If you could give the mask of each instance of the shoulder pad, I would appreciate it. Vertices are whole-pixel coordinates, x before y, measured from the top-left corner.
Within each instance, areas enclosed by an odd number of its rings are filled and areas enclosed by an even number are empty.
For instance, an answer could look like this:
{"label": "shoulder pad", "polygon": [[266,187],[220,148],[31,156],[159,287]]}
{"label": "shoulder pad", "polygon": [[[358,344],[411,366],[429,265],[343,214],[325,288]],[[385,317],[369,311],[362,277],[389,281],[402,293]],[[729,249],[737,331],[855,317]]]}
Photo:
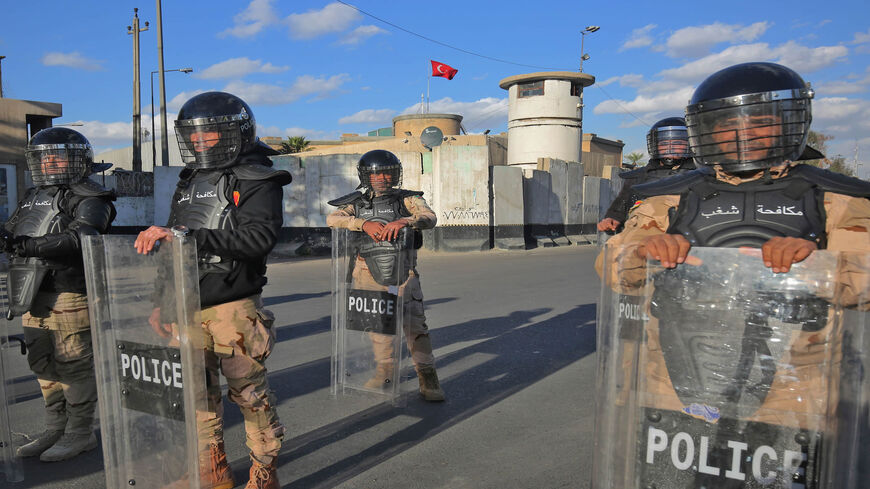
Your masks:
{"label": "shoulder pad", "polygon": [[341,197],[335,199],[327,202],[328,204],[336,207],[353,203],[360,199],[363,195],[361,191],[356,191]]}
{"label": "shoulder pad", "polygon": [[79,182],[69,185],[69,187],[73,194],[83,197],[109,197],[113,200],[116,198],[114,190],[106,188],[90,179],[87,178]]}
{"label": "shoulder pad", "polygon": [[680,194],[686,191],[692,187],[700,184],[712,176],[712,170],[706,167],[682,173],[655,181],[634,186],[632,188],[637,194],[644,197],[648,197],[660,195],[667,195]]}
{"label": "shoulder pad", "polygon": [[790,169],[788,175],[798,177],[815,184],[817,188],[830,192],[843,194],[855,197],[870,197],[870,182],[865,181],[857,178],[847,176],[843,174],[823,169],[811,165],[799,164]]}
{"label": "shoulder pad", "polygon": [[279,170],[260,164],[243,164],[232,167],[231,170],[239,180],[274,180],[282,186],[289,184],[292,180],[290,173],[284,170]]}
{"label": "shoulder pad", "polygon": [[620,178],[628,180],[642,177],[644,173],[648,170],[646,166],[627,171],[618,173],[618,175]]}
{"label": "shoulder pad", "polygon": [[415,191],[403,189],[399,189],[399,197],[403,199],[406,198],[416,196],[421,196],[425,193],[422,191]]}

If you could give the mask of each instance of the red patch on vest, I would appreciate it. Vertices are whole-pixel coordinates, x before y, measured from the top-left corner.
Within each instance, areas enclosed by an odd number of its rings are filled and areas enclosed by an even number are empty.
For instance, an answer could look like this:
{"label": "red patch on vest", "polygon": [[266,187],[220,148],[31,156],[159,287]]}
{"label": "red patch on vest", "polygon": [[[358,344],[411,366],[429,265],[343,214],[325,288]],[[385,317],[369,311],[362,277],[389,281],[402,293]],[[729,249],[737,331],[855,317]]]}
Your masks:
{"label": "red patch on vest", "polygon": [[238,207],[239,203],[240,195],[239,191],[233,191],[233,199],[236,206]]}

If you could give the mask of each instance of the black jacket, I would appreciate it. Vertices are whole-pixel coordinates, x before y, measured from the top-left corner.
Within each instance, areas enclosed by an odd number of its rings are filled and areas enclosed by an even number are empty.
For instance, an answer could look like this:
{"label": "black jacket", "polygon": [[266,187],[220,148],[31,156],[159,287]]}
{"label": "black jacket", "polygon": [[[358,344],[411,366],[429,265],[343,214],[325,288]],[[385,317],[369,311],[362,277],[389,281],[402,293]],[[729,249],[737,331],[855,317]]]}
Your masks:
{"label": "black jacket", "polygon": [[[231,202],[235,201],[232,194],[237,191],[239,195],[236,211],[236,228],[231,230],[209,229],[197,229],[191,232],[196,239],[198,255],[210,254],[232,259],[236,263],[228,273],[200,273],[200,288],[201,306],[206,307],[241,299],[261,292],[266,282],[266,258],[276,244],[283,223],[282,186],[291,182],[290,174],[284,171],[274,171],[271,178],[259,180],[242,179],[236,178],[228,196]],[[236,165],[259,164],[271,168],[272,162],[260,151],[241,155]],[[210,172],[231,172],[231,168],[211,171]]]}

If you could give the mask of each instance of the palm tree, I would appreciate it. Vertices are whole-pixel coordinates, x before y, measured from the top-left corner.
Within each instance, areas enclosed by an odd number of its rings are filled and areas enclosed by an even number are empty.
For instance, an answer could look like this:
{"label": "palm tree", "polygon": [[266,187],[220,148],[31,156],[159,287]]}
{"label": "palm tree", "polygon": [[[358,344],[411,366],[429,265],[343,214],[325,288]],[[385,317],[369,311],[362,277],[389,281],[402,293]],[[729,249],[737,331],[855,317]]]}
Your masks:
{"label": "palm tree", "polygon": [[637,151],[624,155],[624,159],[628,163],[626,164],[632,167],[636,167],[639,161],[644,157],[644,153]]}
{"label": "palm tree", "polygon": [[283,154],[297,153],[305,151],[310,145],[310,141],[306,140],[304,136],[288,136],[287,142],[283,141],[281,142],[282,149],[279,151]]}

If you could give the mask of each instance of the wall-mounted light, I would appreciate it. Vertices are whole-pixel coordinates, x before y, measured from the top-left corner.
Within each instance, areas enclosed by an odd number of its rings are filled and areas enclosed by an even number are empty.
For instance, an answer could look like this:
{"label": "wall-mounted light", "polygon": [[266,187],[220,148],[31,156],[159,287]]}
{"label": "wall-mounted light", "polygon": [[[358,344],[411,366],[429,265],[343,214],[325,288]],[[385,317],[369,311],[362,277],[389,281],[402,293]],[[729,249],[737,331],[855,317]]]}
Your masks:
{"label": "wall-mounted light", "polygon": [[492,130],[488,129],[484,131],[483,134],[486,135],[490,133],[491,131]]}

